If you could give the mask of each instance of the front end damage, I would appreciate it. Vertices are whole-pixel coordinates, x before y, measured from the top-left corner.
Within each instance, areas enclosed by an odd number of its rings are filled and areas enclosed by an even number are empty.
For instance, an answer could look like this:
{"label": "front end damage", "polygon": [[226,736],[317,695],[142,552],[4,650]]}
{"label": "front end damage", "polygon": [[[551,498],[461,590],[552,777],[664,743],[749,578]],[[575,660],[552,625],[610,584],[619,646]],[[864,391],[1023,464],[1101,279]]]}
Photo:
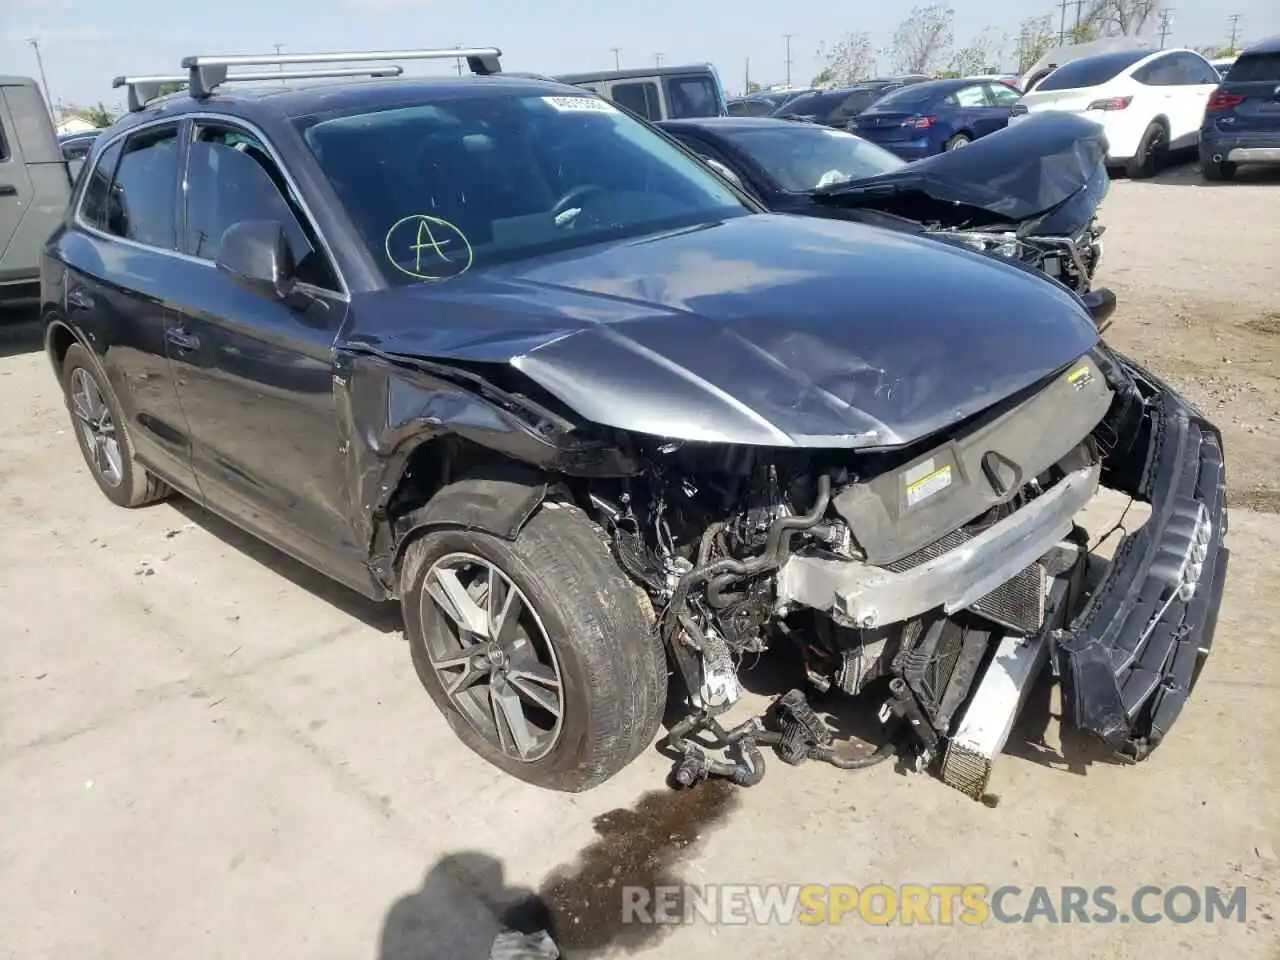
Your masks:
{"label": "front end damage", "polygon": [[[1227,563],[1221,439],[1217,431],[1162,382],[1100,345],[1065,370],[956,428],[899,451],[802,451],[670,442],[648,450],[646,471],[620,482],[591,482],[589,502],[611,537],[618,562],[651,596],[672,663],[687,688],[689,713],[667,736],[678,784],[721,775],[746,786],[763,777],[766,746],[793,765],[810,758],[857,769],[898,754],[975,798],[981,797],[1027,693],[1048,664],[1060,676],[1070,721],[1125,756],[1141,760],[1161,740],[1186,700],[1211,644]],[[784,643],[799,653],[809,692],[883,696],[884,743],[867,758],[850,757],[800,688],[785,693],[763,715],[726,729],[721,718],[743,695],[737,672],[744,659]],[[1150,521],[1123,540],[1110,563],[1095,555],[1077,516],[1103,485],[1151,505]]]}

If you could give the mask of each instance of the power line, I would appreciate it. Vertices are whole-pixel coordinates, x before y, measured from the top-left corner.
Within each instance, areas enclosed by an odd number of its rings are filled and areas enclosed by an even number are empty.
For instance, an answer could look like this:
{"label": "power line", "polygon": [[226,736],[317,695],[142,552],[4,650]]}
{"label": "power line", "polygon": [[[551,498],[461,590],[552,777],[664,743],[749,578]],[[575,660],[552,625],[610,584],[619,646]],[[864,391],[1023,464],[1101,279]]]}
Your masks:
{"label": "power line", "polygon": [[789,33],[783,35],[786,46],[786,57],[785,61],[786,71],[786,87],[791,88],[791,70],[792,66],[791,45],[791,41],[794,35]]}
{"label": "power line", "polygon": [[1234,14],[1229,17],[1232,23],[1229,51],[1235,52],[1236,48],[1236,43],[1238,35],[1238,25],[1241,18],[1241,14]]}

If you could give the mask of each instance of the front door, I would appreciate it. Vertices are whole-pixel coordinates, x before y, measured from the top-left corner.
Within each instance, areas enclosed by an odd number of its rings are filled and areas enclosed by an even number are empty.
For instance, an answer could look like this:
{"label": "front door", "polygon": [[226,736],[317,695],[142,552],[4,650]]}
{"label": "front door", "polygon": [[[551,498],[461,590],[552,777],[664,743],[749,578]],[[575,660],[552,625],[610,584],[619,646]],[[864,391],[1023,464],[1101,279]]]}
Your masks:
{"label": "front door", "polygon": [[[349,514],[333,382],[332,347],[348,306],[336,274],[276,160],[259,135],[235,124],[200,120],[193,124],[186,165],[182,251],[189,256],[185,286],[173,303],[174,317],[167,334],[169,355],[192,442],[192,454],[201,488],[210,507],[320,570],[356,585],[368,581],[363,548],[355,543]],[[215,267],[222,235],[228,227],[243,220],[273,220],[284,224],[298,269],[299,290],[287,300],[268,299],[240,287]]]}

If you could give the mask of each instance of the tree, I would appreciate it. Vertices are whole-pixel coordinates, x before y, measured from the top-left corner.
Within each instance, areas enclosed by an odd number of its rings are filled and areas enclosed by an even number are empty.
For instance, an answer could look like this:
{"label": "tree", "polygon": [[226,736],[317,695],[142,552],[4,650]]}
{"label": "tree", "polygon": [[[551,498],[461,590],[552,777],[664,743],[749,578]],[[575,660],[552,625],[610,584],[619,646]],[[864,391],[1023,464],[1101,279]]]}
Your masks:
{"label": "tree", "polygon": [[960,77],[990,72],[993,66],[998,66],[1003,60],[1003,52],[1008,39],[1006,34],[993,27],[986,27],[968,45],[956,51],[951,60],[950,71]]}
{"label": "tree", "polygon": [[895,69],[908,73],[930,73],[942,67],[948,60],[954,37],[954,11],[940,3],[925,7],[914,7],[906,19],[901,22],[893,35],[892,56]]}
{"label": "tree", "polygon": [[812,88],[822,88],[834,85],[834,75],[831,67],[824,67],[824,69],[814,76],[810,84]]}
{"label": "tree", "polygon": [[174,82],[172,83],[163,83],[158,85],[157,97],[165,96],[171,94],[187,89],[187,83],[181,82]]}
{"label": "tree", "polygon": [[117,120],[117,115],[109,109],[100,101],[96,106],[76,109],[73,115],[97,128],[104,128],[109,126]]}
{"label": "tree", "polygon": [[1140,33],[1145,25],[1152,20],[1159,8],[1159,0],[1092,0],[1081,22],[1095,25],[1099,36],[1132,35]]}
{"label": "tree", "polygon": [[819,45],[818,56],[825,64],[824,70],[815,79],[815,87],[819,78],[823,78],[828,83],[836,85],[848,85],[871,77],[876,71],[877,60],[869,34],[864,32],[849,32],[832,46]]}
{"label": "tree", "polygon": [[1047,14],[1042,16],[1028,17],[1019,24],[1018,55],[1018,64],[1019,74],[1024,73],[1048,51],[1057,45],[1057,32],[1054,28],[1052,15]]}

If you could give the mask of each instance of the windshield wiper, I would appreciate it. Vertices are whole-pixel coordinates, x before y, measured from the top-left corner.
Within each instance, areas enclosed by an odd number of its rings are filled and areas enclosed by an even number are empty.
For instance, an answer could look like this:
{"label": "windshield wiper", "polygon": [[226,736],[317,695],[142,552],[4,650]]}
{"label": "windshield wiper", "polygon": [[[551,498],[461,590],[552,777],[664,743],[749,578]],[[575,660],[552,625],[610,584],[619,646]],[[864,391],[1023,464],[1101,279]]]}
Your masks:
{"label": "windshield wiper", "polygon": [[905,189],[902,185],[895,183],[884,183],[846,182],[812,190],[811,195],[818,199],[831,198],[854,200],[862,199],[873,200],[880,199],[898,194]]}

